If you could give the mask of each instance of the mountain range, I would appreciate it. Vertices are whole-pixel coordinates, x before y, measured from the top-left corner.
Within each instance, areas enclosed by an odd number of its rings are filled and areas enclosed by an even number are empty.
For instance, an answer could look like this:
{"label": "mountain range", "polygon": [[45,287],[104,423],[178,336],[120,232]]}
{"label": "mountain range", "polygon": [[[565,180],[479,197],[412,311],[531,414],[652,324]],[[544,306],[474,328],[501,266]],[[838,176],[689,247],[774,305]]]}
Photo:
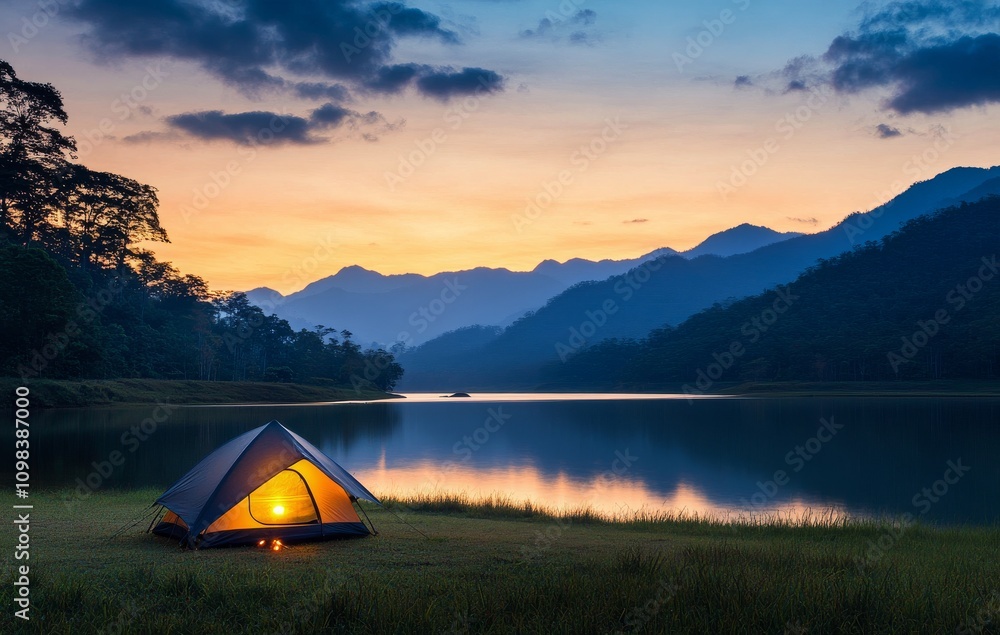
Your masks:
{"label": "mountain range", "polygon": [[642,263],[632,271],[600,281],[579,283],[549,300],[545,305],[503,329],[465,328],[402,354],[399,361],[407,371],[400,388],[407,390],[455,390],[531,388],[543,380],[541,368],[564,360],[598,341],[619,338],[644,338],[657,328],[679,324],[694,314],[717,303],[726,304],[792,280],[819,260],[833,257],[897,231],[903,223],[933,211],[963,201],[976,201],[989,194],[1000,193],[1000,167],[988,168],[956,168],[914,185],[887,203],[865,213],[853,213],[829,230],[776,242],[750,252],[723,257],[707,255],[689,259],[670,254]]}
{"label": "mountain range", "polygon": [[701,311],[674,329],[661,329],[639,340],[605,341],[580,351],[563,363],[553,363],[543,370],[545,387],[600,390],[677,390],[694,395],[717,389],[719,382],[820,381],[872,381],[993,378],[1000,363],[1000,264],[997,259],[1000,242],[1000,196],[993,196],[955,206],[912,220],[884,239],[820,262],[793,281],[767,292]]}
{"label": "mountain range", "polygon": [[593,261],[577,258],[562,263],[546,259],[529,272],[516,272],[505,269],[482,268],[424,276],[417,274],[386,275],[357,266],[344,267],[336,274],[314,282],[297,292],[284,296],[270,288],[258,288],[247,293],[248,300],[288,321],[293,327],[310,329],[319,325],[352,331],[355,340],[365,345],[390,346],[400,340],[413,347],[453,330],[477,324],[505,327],[572,286],[586,281],[607,279],[664,256],[694,258],[709,254],[723,257],[748,252],[763,246],[802,235],[793,232],[780,233],[765,227],[744,224],[713,235],[691,250],[680,252],[665,247],[633,259]]}
{"label": "mountain range", "polygon": [[407,345],[399,360],[407,372],[399,386],[404,390],[466,390],[532,388],[546,379],[541,371],[603,340],[645,338],[658,329],[675,326],[713,305],[727,305],[793,279],[813,265],[887,236],[912,219],[953,204],[975,201],[1000,191],[1000,167],[986,168],[955,168],[914,185],[886,203],[866,213],[854,212],[830,229],[812,234],[784,234],[746,223],[711,236],[695,248],[682,253],[665,247],[633,259],[592,261],[578,258],[563,262],[544,260],[530,272],[483,268],[424,276],[417,274],[385,275],[354,265],[287,296],[263,287],[247,293],[253,303],[288,320],[296,328],[312,328],[318,324],[351,331],[362,346],[389,346],[401,341]]}

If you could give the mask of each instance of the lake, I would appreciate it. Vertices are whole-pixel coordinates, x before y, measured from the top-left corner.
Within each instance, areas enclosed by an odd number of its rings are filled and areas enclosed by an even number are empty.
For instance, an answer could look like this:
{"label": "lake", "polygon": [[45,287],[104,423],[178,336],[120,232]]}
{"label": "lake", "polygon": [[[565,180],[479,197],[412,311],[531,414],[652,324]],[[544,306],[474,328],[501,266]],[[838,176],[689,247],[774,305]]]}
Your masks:
{"label": "lake", "polygon": [[477,496],[495,494],[564,509],[587,507],[609,514],[666,510],[728,517],[753,512],[800,518],[805,514],[846,513],[855,515],[910,514],[930,522],[987,524],[1000,519],[1000,400],[988,398],[823,397],[819,398],[707,398],[689,400],[679,395],[480,395],[469,399],[443,399],[436,395],[408,395],[407,399],[368,403],[207,407],[63,409],[33,412],[32,424],[33,487],[76,487],[84,497],[90,488],[166,488],[216,447],[240,433],[276,419],[326,452],[378,495],[455,492]]}

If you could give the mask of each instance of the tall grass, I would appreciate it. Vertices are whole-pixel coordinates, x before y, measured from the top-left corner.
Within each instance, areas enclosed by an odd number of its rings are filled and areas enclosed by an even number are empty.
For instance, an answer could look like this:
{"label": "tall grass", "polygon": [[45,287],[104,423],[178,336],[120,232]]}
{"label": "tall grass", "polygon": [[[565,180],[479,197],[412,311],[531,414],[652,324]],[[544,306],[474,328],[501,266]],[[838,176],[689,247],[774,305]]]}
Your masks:
{"label": "tall grass", "polygon": [[[1000,633],[1000,607],[992,610],[991,593],[1000,590],[1000,527],[968,528],[912,527],[878,558],[859,565],[869,546],[892,527],[887,521],[818,515],[807,524],[750,516],[726,522],[680,514],[644,514],[610,519],[588,510],[563,513],[495,496],[481,501],[459,496],[388,499],[384,510],[368,509],[381,535],[376,538],[299,545],[278,553],[250,547],[187,552],[174,543],[134,531],[112,541],[107,536],[145,507],[156,492],[99,492],[75,512],[59,504],[61,493],[32,494],[44,520],[33,535],[32,570],[33,620],[27,625],[0,623],[2,632],[77,633],[709,633],[951,633],[963,625],[984,633]],[[10,571],[0,584],[0,604],[12,606]],[[532,558],[523,557],[524,547],[537,548]]]}

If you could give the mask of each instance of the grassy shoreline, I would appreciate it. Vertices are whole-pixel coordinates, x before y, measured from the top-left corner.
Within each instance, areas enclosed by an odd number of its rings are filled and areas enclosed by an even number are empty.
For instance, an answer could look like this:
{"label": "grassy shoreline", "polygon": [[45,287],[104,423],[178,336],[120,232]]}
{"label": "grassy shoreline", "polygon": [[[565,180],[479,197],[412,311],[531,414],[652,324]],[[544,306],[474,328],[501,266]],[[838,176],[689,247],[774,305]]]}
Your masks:
{"label": "grassy shoreline", "polygon": [[26,383],[14,378],[0,378],[0,394],[13,396],[17,386],[26,385],[31,390],[32,407],[51,408],[127,405],[145,405],[163,401],[183,405],[274,403],[305,403],[358,400],[367,401],[393,398],[394,395],[374,390],[358,392],[351,388],[276,383],[236,382],[220,382],[134,379],[69,381],[59,380],[30,380]]}
{"label": "grassy shoreline", "polygon": [[[1000,606],[1000,526],[971,528],[912,527],[902,532],[887,523],[869,522],[799,526],[763,523],[723,524],[686,519],[639,518],[629,522],[607,522],[584,512],[557,518],[531,506],[444,499],[387,502],[388,511],[366,506],[380,537],[300,545],[275,553],[250,547],[186,552],[169,541],[141,533],[145,524],[112,541],[107,537],[151,503],[159,491],[100,492],[73,505],[63,502],[70,491],[33,492],[31,573],[32,621],[18,630],[51,633],[90,633],[111,626],[111,632],[346,633],[427,633],[785,632],[794,627],[813,633],[865,633],[954,632],[958,627],[983,626],[982,632],[998,632]],[[13,588],[8,570],[0,590],[0,602],[11,607]],[[890,535],[892,542],[870,559],[873,547]]]}

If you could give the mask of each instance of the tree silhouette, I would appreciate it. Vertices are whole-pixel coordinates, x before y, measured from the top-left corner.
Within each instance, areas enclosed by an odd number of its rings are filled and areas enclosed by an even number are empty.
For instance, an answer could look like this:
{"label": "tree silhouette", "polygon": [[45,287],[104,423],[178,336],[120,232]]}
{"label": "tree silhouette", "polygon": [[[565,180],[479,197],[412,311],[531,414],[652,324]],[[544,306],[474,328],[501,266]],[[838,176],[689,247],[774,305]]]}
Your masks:
{"label": "tree silhouette", "polygon": [[0,171],[0,228],[11,233],[23,244],[43,238],[60,205],[69,169],[68,159],[76,149],[75,141],[50,124],[57,123],[66,124],[67,118],[60,93],[51,85],[20,80],[9,63],[0,60]]}

